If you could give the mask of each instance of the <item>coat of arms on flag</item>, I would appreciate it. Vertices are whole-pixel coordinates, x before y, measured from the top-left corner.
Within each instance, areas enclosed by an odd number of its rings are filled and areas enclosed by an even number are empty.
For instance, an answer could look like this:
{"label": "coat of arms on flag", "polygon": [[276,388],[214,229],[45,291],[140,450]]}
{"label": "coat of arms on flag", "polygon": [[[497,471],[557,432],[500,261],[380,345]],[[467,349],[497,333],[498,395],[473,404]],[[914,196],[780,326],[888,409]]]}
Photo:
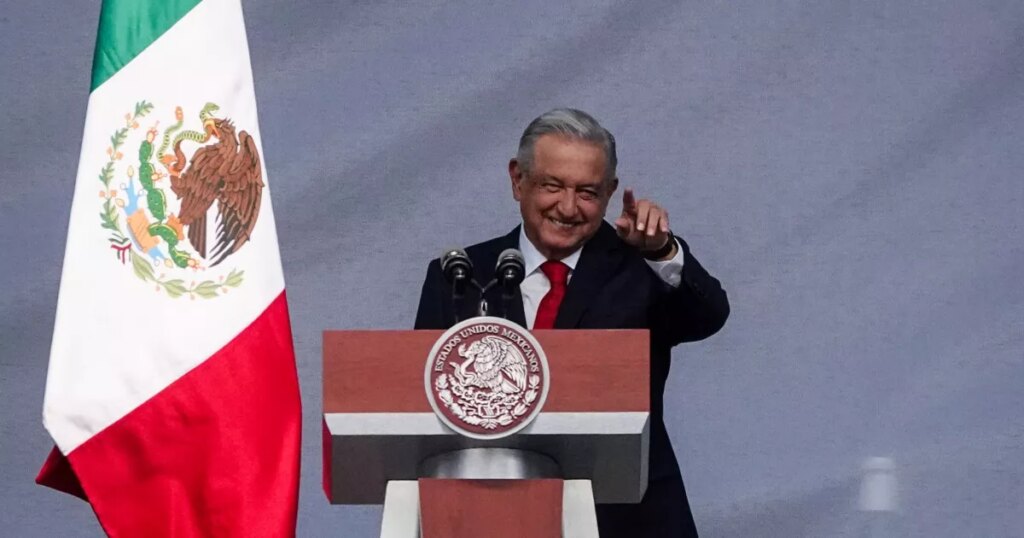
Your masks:
{"label": "coat of arms on flag", "polygon": [[[260,155],[253,137],[245,130],[237,128],[231,120],[218,114],[220,106],[209,102],[195,115],[193,128],[181,106],[174,107],[170,121],[161,129],[161,111],[152,103],[142,100],[124,115],[124,124],[111,134],[106,152],[107,161],[99,172],[101,205],[100,226],[110,231],[109,244],[122,264],[130,263],[135,275],[171,297],[213,298],[241,285],[245,270],[235,268],[217,273],[215,268],[249,241],[258,218],[263,186]],[[216,212],[213,245],[208,248],[208,219]]]}

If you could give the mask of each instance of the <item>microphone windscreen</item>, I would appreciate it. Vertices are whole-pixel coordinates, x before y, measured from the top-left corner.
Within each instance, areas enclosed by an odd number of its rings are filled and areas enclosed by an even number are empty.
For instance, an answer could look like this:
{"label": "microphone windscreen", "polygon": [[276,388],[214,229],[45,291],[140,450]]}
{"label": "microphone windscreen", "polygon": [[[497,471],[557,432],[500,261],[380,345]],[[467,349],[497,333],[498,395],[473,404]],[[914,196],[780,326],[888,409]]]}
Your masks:
{"label": "microphone windscreen", "polygon": [[525,260],[523,254],[517,249],[511,248],[505,250],[498,256],[498,260],[495,269],[495,275],[499,283],[507,288],[518,286],[523,280],[525,276]]}
{"label": "microphone windscreen", "polygon": [[471,277],[472,269],[472,262],[463,248],[453,247],[444,250],[440,258],[440,263],[442,272],[447,280],[451,281],[454,277],[455,271],[461,269],[461,273],[466,277]]}
{"label": "microphone windscreen", "polygon": [[457,247],[450,247],[445,249],[444,249],[440,257],[441,262],[442,266],[448,261],[462,257],[468,259],[468,256],[464,249]]}
{"label": "microphone windscreen", "polygon": [[522,253],[518,249],[512,248],[503,250],[498,258],[498,265],[501,266],[504,262],[516,263],[521,266],[525,267],[525,259]]}

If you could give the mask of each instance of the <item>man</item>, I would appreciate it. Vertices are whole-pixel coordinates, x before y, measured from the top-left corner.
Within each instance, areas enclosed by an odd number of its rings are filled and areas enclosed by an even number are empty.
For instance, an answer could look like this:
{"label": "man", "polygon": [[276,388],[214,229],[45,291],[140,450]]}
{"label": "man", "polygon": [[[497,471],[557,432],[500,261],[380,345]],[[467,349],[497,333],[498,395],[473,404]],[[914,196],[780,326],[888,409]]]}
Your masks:
{"label": "man", "polygon": [[[532,329],[545,328],[648,328],[651,336],[651,426],[649,486],[641,504],[597,506],[601,536],[697,536],[678,466],[663,421],[663,393],[670,365],[670,349],[678,343],[706,338],[721,329],[729,313],[728,300],[718,281],[703,269],[682,239],[671,234],[668,213],[650,200],[637,200],[628,187],[622,194],[623,211],[611,226],[603,221],[608,204],[617,189],[615,138],[587,113],[571,109],[555,109],[533,120],[522,135],[516,157],[508,165],[514,199],[519,202],[523,224],[508,234],[466,249],[475,267],[494,268],[498,256],[505,248],[519,248],[525,257],[526,275],[507,317]],[[455,324],[450,285],[444,279],[437,259],[429,265],[415,324],[417,329],[443,329]],[[468,300],[458,319],[470,317],[476,301]],[[498,290],[487,301],[493,305],[501,304]]]}

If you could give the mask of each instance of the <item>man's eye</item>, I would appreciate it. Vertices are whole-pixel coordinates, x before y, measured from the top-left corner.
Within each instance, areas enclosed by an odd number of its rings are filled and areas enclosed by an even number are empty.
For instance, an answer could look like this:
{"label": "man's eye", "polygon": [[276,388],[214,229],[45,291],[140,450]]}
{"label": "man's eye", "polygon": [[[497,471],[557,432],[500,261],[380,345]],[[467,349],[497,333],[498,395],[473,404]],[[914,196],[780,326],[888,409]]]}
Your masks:
{"label": "man's eye", "polygon": [[553,193],[559,192],[561,190],[561,186],[557,184],[551,183],[545,183],[544,185],[543,183],[543,188],[547,191]]}
{"label": "man's eye", "polygon": [[579,190],[579,195],[582,199],[587,200],[595,200],[598,196],[598,192],[591,190]]}

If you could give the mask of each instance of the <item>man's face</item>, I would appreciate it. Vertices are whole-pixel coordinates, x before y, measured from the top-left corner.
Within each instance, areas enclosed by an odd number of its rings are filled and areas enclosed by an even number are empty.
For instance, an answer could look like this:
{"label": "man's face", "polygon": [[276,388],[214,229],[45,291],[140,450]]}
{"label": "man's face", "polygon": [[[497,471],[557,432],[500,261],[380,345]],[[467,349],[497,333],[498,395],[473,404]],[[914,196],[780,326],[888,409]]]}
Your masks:
{"label": "man's face", "polygon": [[608,203],[617,185],[617,179],[605,179],[607,159],[600,145],[555,134],[548,134],[540,137],[535,144],[531,170],[527,175],[514,158],[510,163],[509,168],[514,198],[519,202],[526,235],[547,259],[561,259],[575,251],[596,233],[604,217]]}

